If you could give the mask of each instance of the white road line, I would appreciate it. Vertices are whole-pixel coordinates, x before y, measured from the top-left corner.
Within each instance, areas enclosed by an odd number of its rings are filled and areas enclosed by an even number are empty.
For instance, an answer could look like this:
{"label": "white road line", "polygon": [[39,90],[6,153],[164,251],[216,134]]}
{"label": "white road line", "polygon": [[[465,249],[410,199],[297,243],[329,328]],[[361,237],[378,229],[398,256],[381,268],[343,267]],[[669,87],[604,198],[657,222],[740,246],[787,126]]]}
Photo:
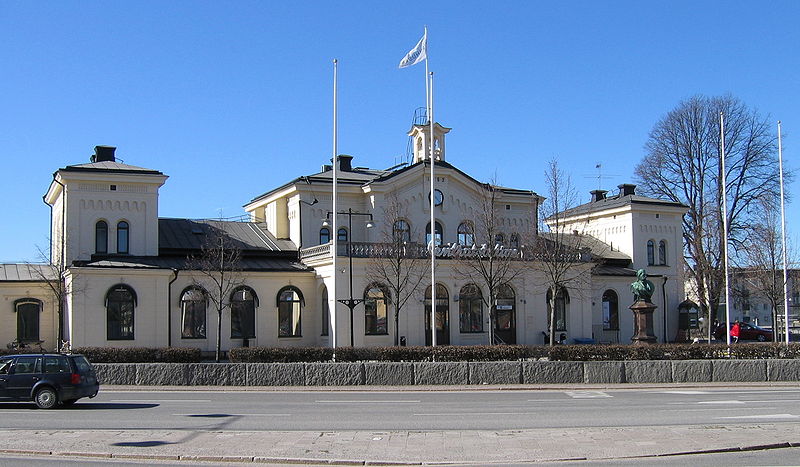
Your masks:
{"label": "white road line", "polygon": [[565,394],[573,398],[581,399],[584,398],[609,398],[614,397],[604,392],[600,391],[566,391]]}
{"label": "white road line", "polygon": [[145,400],[147,399],[126,399],[122,400],[119,399],[110,401],[108,402],[121,403],[166,403],[170,402],[187,403],[203,402],[206,403],[211,402],[211,400],[201,399],[165,399],[161,400],[153,399]]}
{"label": "white road line", "polygon": [[697,412],[720,411],[729,411],[734,410],[738,411],[749,410],[777,410],[777,407],[738,407],[734,408],[707,408],[685,409],[664,409],[660,411],[667,412]]}
{"label": "white road line", "polygon": [[712,394],[711,392],[703,391],[657,391],[654,393],[663,394],[670,394],[691,395],[703,395]]}
{"label": "white road line", "polygon": [[396,403],[420,403],[420,400],[316,400],[315,403],[344,403],[342,404],[350,403],[367,404],[371,403],[373,404]]}
{"label": "white road line", "polygon": [[796,419],[800,417],[790,414],[767,414],[763,415],[758,415],[738,416],[716,417],[714,418],[718,419]]}
{"label": "white road line", "polygon": [[219,414],[225,416],[220,416],[213,414],[211,414],[216,416],[208,416],[208,414],[188,413],[178,413],[170,415],[174,416],[182,416],[186,417],[191,416],[200,419],[205,419],[224,418],[236,416],[241,417],[286,417],[293,416],[290,414],[257,413],[237,414],[234,413],[230,414]]}
{"label": "white road line", "polygon": [[454,412],[452,413],[415,413],[411,415],[416,416],[484,416],[507,415],[534,415],[538,412],[486,412],[482,413],[478,412]]}
{"label": "white road line", "polygon": [[700,401],[696,403],[698,404],[744,404],[744,402],[743,401],[735,400],[721,400],[717,401]]}
{"label": "white road line", "polygon": [[529,399],[525,401],[528,402],[565,402],[565,399]]}

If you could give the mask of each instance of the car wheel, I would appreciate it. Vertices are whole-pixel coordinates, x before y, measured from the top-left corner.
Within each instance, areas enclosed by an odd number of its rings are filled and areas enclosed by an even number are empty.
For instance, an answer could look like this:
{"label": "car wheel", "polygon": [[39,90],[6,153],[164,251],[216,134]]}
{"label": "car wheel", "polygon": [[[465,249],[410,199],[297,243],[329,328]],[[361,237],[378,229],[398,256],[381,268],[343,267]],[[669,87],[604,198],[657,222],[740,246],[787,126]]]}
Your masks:
{"label": "car wheel", "polygon": [[758,334],[757,339],[760,342],[764,342],[766,341],[766,337],[763,335],[759,335]]}
{"label": "car wheel", "polygon": [[66,407],[68,407],[74,405],[77,401],[77,399],[71,399],[69,400],[65,400],[61,402],[62,405]]}
{"label": "car wheel", "polygon": [[51,409],[56,405],[57,401],[57,396],[55,391],[51,388],[42,388],[36,392],[35,398],[35,402],[38,408],[43,409]]}

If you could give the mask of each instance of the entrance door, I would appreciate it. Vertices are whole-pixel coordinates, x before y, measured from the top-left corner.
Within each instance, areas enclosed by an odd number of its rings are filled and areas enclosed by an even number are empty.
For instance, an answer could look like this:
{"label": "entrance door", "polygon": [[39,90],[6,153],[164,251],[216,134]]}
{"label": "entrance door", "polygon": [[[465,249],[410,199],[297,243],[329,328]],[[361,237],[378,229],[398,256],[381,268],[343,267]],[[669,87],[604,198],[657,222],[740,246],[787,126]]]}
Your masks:
{"label": "entrance door", "polygon": [[[450,345],[449,320],[449,295],[445,287],[441,284],[437,284],[436,293],[436,314],[435,318],[436,334],[436,345]],[[431,310],[431,287],[426,288],[425,297],[425,333],[426,345],[432,345],[430,320]]]}
{"label": "entrance door", "polygon": [[497,343],[502,344],[516,344],[515,293],[508,285],[503,285],[498,291],[498,296],[496,300],[496,304],[494,318],[494,332]]}

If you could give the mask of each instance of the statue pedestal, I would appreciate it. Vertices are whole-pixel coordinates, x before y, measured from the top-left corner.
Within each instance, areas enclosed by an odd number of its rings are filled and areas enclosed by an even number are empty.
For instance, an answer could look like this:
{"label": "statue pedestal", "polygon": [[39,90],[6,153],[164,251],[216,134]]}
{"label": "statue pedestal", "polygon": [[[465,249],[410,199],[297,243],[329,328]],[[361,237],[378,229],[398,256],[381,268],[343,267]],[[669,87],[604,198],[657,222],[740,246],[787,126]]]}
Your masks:
{"label": "statue pedestal", "polygon": [[653,331],[653,312],[658,307],[649,301],[637,300],[634,304],[629,307],[634,312],[634,333],[632,340],[632,345],[646,345],[656,343],[657,339]]}

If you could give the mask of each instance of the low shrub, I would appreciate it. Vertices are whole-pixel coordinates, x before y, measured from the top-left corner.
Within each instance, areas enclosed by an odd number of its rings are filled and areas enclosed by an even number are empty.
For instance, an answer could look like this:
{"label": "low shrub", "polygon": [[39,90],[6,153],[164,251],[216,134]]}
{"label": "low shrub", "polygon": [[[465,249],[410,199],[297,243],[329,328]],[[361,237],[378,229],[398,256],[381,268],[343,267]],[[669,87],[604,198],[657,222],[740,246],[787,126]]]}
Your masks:
{"label": "low shrub", "polygon": [[777,343],[742,343],[734,344],[729,348],[725,343],[716,344],[657,344],[636,346],[630,345],[571,345],[555,346],[549,349],[549,359],[565,361],[642,360],[681,360],[704,359],[741,359],[800,358],[800,344],[796,343],[785,344]]}
{"label": "low shrub", "polygon": [[77,347],[72,349],[73,353],[81,354],[87,357],[92,363],[154,363],[158,362],[181,363],[193,363],[201,361],[201,354],[200,349],[194,348],[180,348],[176,347],[158,348],[139,348],[133,347],[129,348],[109,347]]}
{"label": "low shrub", "polygon": [[[473,346],[401,347],[397,346],[387,347],[341,347],[336,349],[336,362],[383,361],[397,362],[404,361],[492,361],[515,360],[547,357],[548,347],[538,346],[505,345],[503,346]],[[232,362],[311,362],[330,361],[333,356],[333,348],[279,348],[253,347],[251,348],[237,348],[229,350],[229,357]]]}
{"label": "low shrub", "polygon": [[287,348],[265,347],[243,347],[231,349],[228,353],[229,360],[232,362],[249,363],[302,362],[319,362],[330,361],[333,356],[333,349],[321,347],[293,347]]}

